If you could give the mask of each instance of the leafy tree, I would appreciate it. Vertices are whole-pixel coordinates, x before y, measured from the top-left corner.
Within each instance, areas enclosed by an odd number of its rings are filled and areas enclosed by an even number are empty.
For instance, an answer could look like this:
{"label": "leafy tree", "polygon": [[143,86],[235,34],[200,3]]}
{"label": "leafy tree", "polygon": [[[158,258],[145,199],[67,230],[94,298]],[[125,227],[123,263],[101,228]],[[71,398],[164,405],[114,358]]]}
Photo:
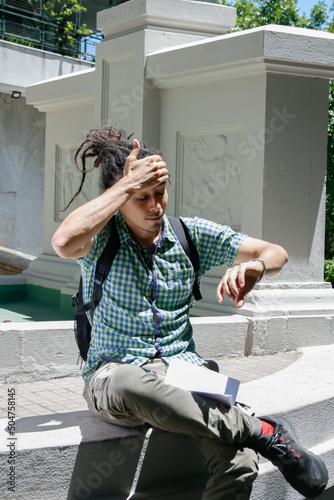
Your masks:
{"label": "leafy tree", "polygon": [[256,0],[247,1],[237,0],[233,3],[221,0],[220,4],[232,6],[237,9],[237,18],[236,27],[231,31],[237,31],[270,24],[275,24],[313,29],[326,29],[329,17],[327,10],[326,2],[321,0],[312,9],[309,18],[299,13],[298,0],[270,0],[266,1]]}
{"label": "leafy tree", "polygon": [[260,25],[260,14],[258,4],[259,2],[253,1],[255,0],[247,1],[237,0],[232,4],[223,0],[218,3],[225,5],[236,7],[237,11],[237,19],[236,26],[230,31],[239,31],[256,27]]}
{"label": "leafy tree", "polygon": [[[80,51],[80,40],[82,36],[92,35],[93,31],[87,28],[85,24],[80,24],[78,20],[83,12],[87,11],[86,7],[81,6],[78,0],[68,0],[64,1],[60,0],[43,0],[41,13],[41,0],[27,0],[32,7],[35,13],[42,14],[42,22],[47,25],[46,33],[53,41],[54,51],[63,54],[79,55]],[[37,23],[40,22],[40,19],[36,19]],[[50,41],[47,48],[49,48]]]}
{"label": "leafy tree", "polygon": [[291,26],[300,26],[301,22],[301,16],[299,16],[297,7],[296,0],[280,0],[258,1],[254,0],[248,1],[237,0],[233,3],[230,3],[223,0],[218,3],[235,7],[237,10],[237,18],[236,27],[231,31],[237,31],[270,24],[279,24]]}
{"label": "leafy tree", "polygon": [[[332,270],[334,267],[334,83],[332,80],[330,83],[329,108],[328,137],[327,156],[327,172],[326,195],[326,213],[325,236],[325,258],[333,260]],[[334,281],[334,271],[329,281]]]}
{"label": "leafy tree", "polygon": [[260,9],[261,25],[276,24],[290,26],[298,26],[300,23],[300,16],[299,16],[295,0],[271,0],[264,2],[260,2]]}
{"label": "leafy tree", "polygon": [[308,22],[305,27],[311,29],[319,29],[328,28],[326,24],[329,18],[329,14],[328,16],[327,11],[326,3],[323,1],[319,1],[312,9],[310,14],[310,18]]}

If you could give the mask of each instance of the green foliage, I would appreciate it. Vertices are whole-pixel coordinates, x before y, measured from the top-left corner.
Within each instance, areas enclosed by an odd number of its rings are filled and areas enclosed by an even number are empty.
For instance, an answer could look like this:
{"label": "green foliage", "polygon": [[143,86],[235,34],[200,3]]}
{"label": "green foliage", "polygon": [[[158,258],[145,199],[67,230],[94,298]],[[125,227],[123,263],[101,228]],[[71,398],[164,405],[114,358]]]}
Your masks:
{"label": "green foliage", "polygon": [[276,24],[290,26],[298,26],[300,22],[300,16],[299,16],[296,4],[297,4],[296,0],[268,0],[270,1],[260,2],[260,11],[261,25]]}
{"label": "green foliage", "polygon": [[325,257],[328,259],[334,257],[334,83],[332,80],[330,83],[329,108],[328,133],[327,160],[327,171],[326,194],[326,213],[325,236]]}
{"label": "green foliage", "polygon": [[25,40],[22,40],[13,36],[5,36],[4,35],[3,40],[13,43],[26,46],[33,48],[39,48],[37,44],[32,42],[29,42]]}
{"label": "green foliage", "polygon": [[326,31],[333,33],[334,33],[334,0],[332,2],[331,8],[330,6],[329,12],[333,14],[332,15],[331,19],[329,19],[326,25]]}
{"label": "green foliage", "polygon": [[326,2],[322,1],[318,1],[320,2],[312,8],[310,16],[310,20],[308,22],[305,27],[307,28],[314,29],[322,29],[327,26],[326,25],[327,22],[329,18],[329,16],[327,13],[327,9]]}
{"label": "green foliage", "polygon": [[299,27],[311,29],[327,29],[329,17],[327,10],[326,2],[321,0],[312,9],[309,18],[299,12],[298,0],[255,0],[247,1],[237,0],[234,2],[227,2],[222,0],[218,3],[235,7],[237,10],[237,20],[236,27],[231,31],[237,31],[270,24],[274,24]]}
{"label": "green foliage", "polygon": [[[56,52],[63,54],[71,53],[74,55],[78,55],[80,51],[80,41],[81,37],[93,34],[93,31],[87,28],[85,24],[80,25],[78,21],[81,13],[88,10],[79,4],[78,0],[68,0],[64,1],[60,0],[44,0],[42,3],[42,12],[43,22],[47,21],[49,31],[53,31],[55,35],[54,37],[55,41],[54,47]],[[27,0],[35,12],[40,12],[41,0]],[[41,20],[37,19],[38,23]]]}
{"label": "green foliage", "polygon": [[334,259],[327,259],[325,260],[324,271],[324,280],[327,282],[331,282],[331,283],[334,288]]}
{"label": "green foliage", "polygon": [[260,25],[259,23],[260,15],[258,4],[259,2],[253,0],[251,1],[247,1],[237,0],[233,3],[227,2],[223,0],[218,3],[223,5],[232,6],[237,9],[237,19],[236,26],[230,31],[239,31],[256,27]]}

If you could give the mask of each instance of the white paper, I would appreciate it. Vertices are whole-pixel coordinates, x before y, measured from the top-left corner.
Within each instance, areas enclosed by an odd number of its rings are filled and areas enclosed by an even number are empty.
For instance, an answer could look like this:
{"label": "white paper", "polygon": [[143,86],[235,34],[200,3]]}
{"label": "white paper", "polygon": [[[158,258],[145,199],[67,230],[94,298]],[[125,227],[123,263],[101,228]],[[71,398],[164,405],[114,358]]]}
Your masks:
{"label": "white paper", "polygon": [[185,390],[198,393],[209,398],[218,400],[229,406],[235,404],[236,398],[240,383],[238,380],[227,376],[182,360],[173,358],[170,362],[165,380],[166,384],[175,386]]}

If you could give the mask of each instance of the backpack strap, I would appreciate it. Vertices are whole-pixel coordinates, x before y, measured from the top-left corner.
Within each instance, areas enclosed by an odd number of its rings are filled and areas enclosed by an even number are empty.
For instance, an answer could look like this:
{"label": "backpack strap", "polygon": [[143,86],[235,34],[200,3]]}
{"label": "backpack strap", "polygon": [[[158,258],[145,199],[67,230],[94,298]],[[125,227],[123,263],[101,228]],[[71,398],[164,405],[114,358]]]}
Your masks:
{"label": "backpack strap", "polygon": [[[102,295],[102,285],[109,273],[112,264],[120,247],[120,242],[118,233],[115,222],[115,218],[111,218],[111,232],[113,235],[108,241],[102,253],[97,262],[96,267],[93,292],[91,301],[86,304],[83,303],[82,288],[82,277],[80,281],[78,299],[79,299],[78,306],[87,311],[91,311],[91,320],[93,320],[94,311],[101,299]],[[186,226],[180,218],[168,215],[168,219],[183,249],[190,260],[193,266],[195,274],[195,278],[193,286],[193,292],[196,300],[202,299],[202,297],[196,275],[199,269],[200,262],[198,252]]]}
{"label": "backpack strap", "polygon": [[91,302],[84,304],[84,308],[86,311],[90,310],[92,319],[93,317],[94,310],[101,299],[102,295],[102,285],[109,273],[112,263],[115,258],[120,246],[120,241],[118,233],[116,226],[114,217],[112,217],[111,222],[111,229],[112,237],[110,237],[102,253],[97,262],[94,280],[94,285],[92,297]]}
{"label": "backpack strap", "polygon": [[193,286],[193,290],[194,296],[196,300],[201,300],[202,298],[197,278],[197,273],[199,269],[200,265],[200,261],[198,251],[189,233],[188,229],[182,220],[178,217],[168,215],[168,219],[170,223],[172,228],[176,235],[183,249],[190,260],[193,266],[195,274],[195,278]]}

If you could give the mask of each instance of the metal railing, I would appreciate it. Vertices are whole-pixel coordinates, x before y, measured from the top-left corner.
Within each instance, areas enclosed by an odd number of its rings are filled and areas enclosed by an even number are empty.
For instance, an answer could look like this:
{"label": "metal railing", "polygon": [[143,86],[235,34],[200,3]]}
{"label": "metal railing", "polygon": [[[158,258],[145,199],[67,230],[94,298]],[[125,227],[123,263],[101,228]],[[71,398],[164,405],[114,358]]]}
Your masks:
{"label": "metal railing", "polygon": [[[74,39],[70,42],[67,36],[63,34],[60,26],[45,19],[43,5],[43,0],[39,2],[39,8],[32,9],[30,5],[27,1],[17,0],[0,0],[0,39],[44,50],[91,61],[95,60],[95,45],[100,42],[103,37],[99,32],[84,36],[81,35],[73,36]],[[80,28],[80,15],[73,15],[73,22],[76,28]]]}

